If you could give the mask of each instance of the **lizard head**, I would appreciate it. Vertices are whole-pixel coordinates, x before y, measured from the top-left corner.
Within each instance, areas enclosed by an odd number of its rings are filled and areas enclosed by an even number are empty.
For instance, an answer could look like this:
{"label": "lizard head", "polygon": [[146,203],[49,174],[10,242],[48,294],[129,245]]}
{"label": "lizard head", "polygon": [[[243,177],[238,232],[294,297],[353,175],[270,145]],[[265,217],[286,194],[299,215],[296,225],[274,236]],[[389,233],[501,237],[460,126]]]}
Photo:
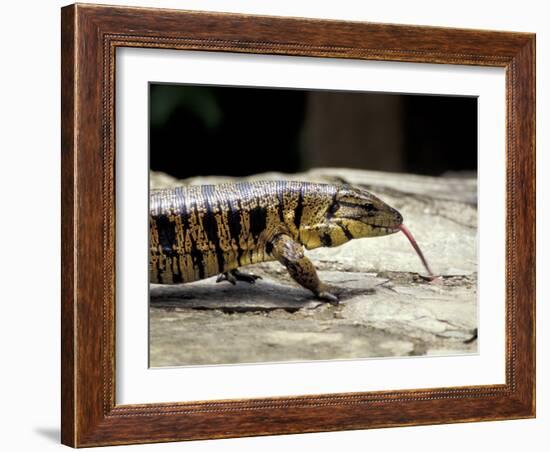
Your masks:
{"label": "lizard head", "polygon": [[341,186],[336,193],[334,200],[327,212],[327,218],[329,222],[338,225],[344,232],[348,240],[356,238],[382,236],[398,232],[403,220],[401,214],[396,210],[366,190],[362,188],[345,184]]}

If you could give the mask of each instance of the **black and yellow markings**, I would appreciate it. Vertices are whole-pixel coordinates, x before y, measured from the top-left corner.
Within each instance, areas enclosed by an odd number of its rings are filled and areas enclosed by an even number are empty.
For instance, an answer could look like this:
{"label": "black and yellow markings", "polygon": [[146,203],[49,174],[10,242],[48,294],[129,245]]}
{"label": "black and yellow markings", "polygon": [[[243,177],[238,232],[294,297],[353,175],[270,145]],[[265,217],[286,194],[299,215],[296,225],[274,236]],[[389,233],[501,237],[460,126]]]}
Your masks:
{"label": "black and yellow markings", "polygon": [[149,242],[150,250],[150,259],[149,270],[151,281],[156,282],[161,282],[159,272],[159,263],[160,259],[159,250],[159,237],[157,223],[156,218],[152,215],[149,216],[150,236]]}
{"label": "black and yellow markings", "polygon": [[304,199],[304,188],[302,184],[297,187],[297,190],[291,190],[290,193],[296,193],[297,197],[296,198],[296,205],[294,211],[294,216],[293,220],[294,226],[297,232],[297,237],[299,237],[299,232],[301,227],[303,211]]}
{"label": "black and yellow markings", "polygon": [[272,239],[283,234],[307,247],[328,246],[346,241],[349,233],[342,229],[336,232],[325,227],[325,218],[334,200],[335,186],[300,182],[265,181],[263,182],[179,187],[171,190],[161,190],[153,192],[151,197],[150,238],[151,257],[150,262],[151,281],[168,284],[194,281],[229,271],[248,264],[274,260]]}
{"label": "black and yellow markings", "polygon": [[332,246],[332,238],[327,228],[326,219],[327,213],[332,205],[335,188],[329,185],[311,184],[304,184],[298,190],[298,197],[296,205],[294,220],[295,225],[298,229],[297,240],[309,249],[321,246]]}

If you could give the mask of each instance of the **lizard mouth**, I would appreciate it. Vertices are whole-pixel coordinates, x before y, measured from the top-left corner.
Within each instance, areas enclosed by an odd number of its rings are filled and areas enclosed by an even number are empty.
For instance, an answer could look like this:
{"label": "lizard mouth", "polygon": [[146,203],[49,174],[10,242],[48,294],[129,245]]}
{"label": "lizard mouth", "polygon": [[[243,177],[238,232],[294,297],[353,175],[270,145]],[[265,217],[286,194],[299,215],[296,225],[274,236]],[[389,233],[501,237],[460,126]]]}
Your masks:
{"label": "lizard mouth", "polygon": [[391,227],[375,225],[373,227],[377,230],[378,230],[386,234],[392,234],[400,231],[400,227]]}

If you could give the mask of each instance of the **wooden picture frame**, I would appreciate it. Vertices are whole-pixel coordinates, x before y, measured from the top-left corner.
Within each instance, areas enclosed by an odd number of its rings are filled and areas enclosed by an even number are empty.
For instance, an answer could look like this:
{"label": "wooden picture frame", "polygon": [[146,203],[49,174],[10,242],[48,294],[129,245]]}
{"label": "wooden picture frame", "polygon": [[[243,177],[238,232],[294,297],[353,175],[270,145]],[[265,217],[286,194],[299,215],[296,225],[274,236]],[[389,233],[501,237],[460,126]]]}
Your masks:
{"label": "wooden picture frame", "polygon": [[[73,4],[62,9],[62,427],[62,443],[76,447],[216,438],[523,418],[535,417],[535,38],[534,34],[288,18]],[[115,133],[114,114],[115,50],[119,47],[137,47],[356,59],[503,67],[506,71],[506,384],[495,385],[332,394],[310,396],[133,405],[115,404]]]}

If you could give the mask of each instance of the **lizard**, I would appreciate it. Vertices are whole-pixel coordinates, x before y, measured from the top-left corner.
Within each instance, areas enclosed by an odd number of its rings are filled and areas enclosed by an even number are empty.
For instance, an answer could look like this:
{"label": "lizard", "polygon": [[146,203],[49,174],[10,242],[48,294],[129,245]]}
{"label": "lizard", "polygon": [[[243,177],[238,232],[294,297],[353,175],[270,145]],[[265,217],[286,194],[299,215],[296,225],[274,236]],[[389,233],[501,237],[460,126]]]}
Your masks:
{"label": "lizard", "polygon": [[150,282],[162,284],[188,283],[218,275],[218,282],[226,280],[233,284],[239,281],[254,283],[259,276],[241,271],[240,267],[266,261],[279,261],[298,284],[312,292],[318,299],[334,304],[338,304],[338,296],[330,287],[319,279],[315,267],[303,251],[323,247],[336,247],[355,239],[388,235],[402,230],[409,237],[400,213],[364,188],[347,184],[328,184],[294,181],[259,181],[253,182],[226,183],[217,185],[189,185],[168,189],[152,190],[150,197],[150,250],[149,273]]}

